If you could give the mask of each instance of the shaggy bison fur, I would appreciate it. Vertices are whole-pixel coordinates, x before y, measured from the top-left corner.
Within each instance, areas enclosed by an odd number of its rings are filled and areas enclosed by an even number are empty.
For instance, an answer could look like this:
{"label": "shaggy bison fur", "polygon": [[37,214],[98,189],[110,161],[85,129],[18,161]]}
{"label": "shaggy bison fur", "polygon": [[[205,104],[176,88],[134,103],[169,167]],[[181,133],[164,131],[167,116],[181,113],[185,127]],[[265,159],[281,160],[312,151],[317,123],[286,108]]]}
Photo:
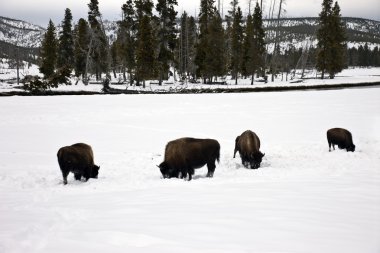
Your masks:
{"label": "shaggy bison fur", "polygon": [[355,145],[353,144],[352,135],[348,130],[341,128],[332,128],[327,131],[327,138],[329,147],[329,151],[331,151],[331,145],[335,151],[335,145],[338,145],[339,149],[346,149],[348,153],[348,151],[350,151],[354,152],[355,150]]}
{"label": "shaggy bison fur", "polygon": [[200,168],[207,164],[208,171],[207,176],[212,178],[216,167],[215,163],[216,159],[219,163],[220,153],[220,145],[217,140],[211,139],[180,138],[169,142],[166,146],[165,151],[165,160],[158,166],[164,178],[170,178],[174,177],[185,178],[189,175],[189,180],[191,180],[194,173],[194,169]]}
{"label": "shaggy bison fur", "polygon": [[67,185],[67,177],[70,172],[74,173],[75,180],[81,180],[82,175],[86,181],[90,178],[97,178],[100,167],[94,164],[94,157],[92,149],[89,145],[82,143],[78,143],[70,146],[67,146],[60,148],[57,154],[58,160],[59,165],[63,176],[63,183]]}
{"label": "shaggy bison fur", "polygon": [[262,157],[266,154],[264,154],[259,151],[260,147],[260,140],[257,135],[253,132],[249,130],[243,132],[240,136],[236,137],[235,144],[234,157],[233,155],[234,159],[237,151],[239,151],[242,162],[243,165],[248,168],[248,165],[251,169],[255,169],[259,168],[262,161]]}

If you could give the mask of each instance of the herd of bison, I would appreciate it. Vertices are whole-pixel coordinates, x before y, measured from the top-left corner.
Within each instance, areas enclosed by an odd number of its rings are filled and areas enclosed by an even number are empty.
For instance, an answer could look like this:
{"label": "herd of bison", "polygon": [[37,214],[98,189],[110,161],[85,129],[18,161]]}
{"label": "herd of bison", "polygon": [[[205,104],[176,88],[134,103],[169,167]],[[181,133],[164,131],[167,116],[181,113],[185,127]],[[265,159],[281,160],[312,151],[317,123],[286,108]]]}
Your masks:
{"label": "herd of bison", "polygon": [[[165,151],[164,161],[158,166],[164,178],[182,178],[191,180],[194,173],[194,169],[200,168],[207,164],[208,171],[207,176],[212,178],[216,167],[215,161],[219,162],[220,154],[220,146],[219,142],[213,139],[180,138],[169,142],[166,146]],[[76,180],[81,180],[82,176],[86,181],[90,178],[97,178],[100,167],[94,164],[94,156],[91,146],[83,143],[79,143],[60,148],[57,154],[59,164],[63,177],[63,183],[67,185],[67,177],[70,171],[73,173]],[[234,159],[237,151],[239,152],[242,163],[246,168],[256,169],[260,167],[261,162],[264,155],[260,150],[260,139],[253,131],[247,130],[235,139]],[[354,152],[356,147],[353,143],[351,134],[348,130],[341,128],[332,128],[327,131],[327,138],[330,152],[332,146],[335,151],[335,144],[341,149]]]}

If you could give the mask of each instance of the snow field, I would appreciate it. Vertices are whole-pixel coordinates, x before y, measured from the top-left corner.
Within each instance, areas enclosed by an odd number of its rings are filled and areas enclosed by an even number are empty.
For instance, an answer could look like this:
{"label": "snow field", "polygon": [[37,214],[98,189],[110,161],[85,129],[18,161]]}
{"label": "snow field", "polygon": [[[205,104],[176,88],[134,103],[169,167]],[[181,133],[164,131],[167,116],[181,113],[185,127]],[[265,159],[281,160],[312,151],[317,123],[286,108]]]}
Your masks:
{"label": "snow field", "polygon": [[[0,222],[0,252],[105,252],[317,252],[378,252],[380,248],[380,134],[378,130],[380,126],[380,88],[326,91],[236,94],[167,95],[68,96],[46,97],[9,97],[0,99]],[[176,179],[162,179],[157,166],[163,159],[165,145],[168,141],[185,136],[217,139],[221,145],[221,157],[213,178],[206,178],[207,168],[197,169],[191,182]],[[59,148],[77,142],[85,142],[93,146],[96,164],[100,165],[99,178],[77,183],[70,173],[67,186],[63,186],[56,155]],[[266,154],[259,170],[244,169],[238,156],[233,160],[234,139],[246,129],[254,130],[261,140],[261,151]],[[356,149],[354,153],[343,150],[328,151],[326,130],[333,127],[344,127],[351,131]]]}

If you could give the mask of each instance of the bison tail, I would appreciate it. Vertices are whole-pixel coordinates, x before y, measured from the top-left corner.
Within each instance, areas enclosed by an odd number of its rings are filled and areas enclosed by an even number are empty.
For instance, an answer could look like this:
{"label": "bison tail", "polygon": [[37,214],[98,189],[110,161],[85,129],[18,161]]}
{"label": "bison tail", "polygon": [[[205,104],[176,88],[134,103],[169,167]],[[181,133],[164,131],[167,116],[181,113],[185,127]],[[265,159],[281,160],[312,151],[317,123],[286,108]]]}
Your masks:
{"label": "bison tail", "polygon": [[219,164],[220,161],[220,150],[218,150],[217,154],[216,159]]}

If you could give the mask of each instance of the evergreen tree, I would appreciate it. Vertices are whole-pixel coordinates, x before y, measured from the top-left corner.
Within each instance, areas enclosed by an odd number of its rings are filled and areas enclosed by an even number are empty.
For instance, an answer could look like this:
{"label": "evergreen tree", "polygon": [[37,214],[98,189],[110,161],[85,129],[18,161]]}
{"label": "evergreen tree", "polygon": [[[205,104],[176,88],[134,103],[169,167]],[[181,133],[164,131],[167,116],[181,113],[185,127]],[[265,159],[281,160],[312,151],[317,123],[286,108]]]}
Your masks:
{"label": "evergreen tree", "polygon": [[318,46],[317,63],[317,69],[322,72],[321,78],[323,79],[326,71],[328,72],[331,79],[334,78],[335,74],[339,72],[343,69],[345,60],[344,57],[345,47],[346,49],[345,40],[345,29],[340,16],[340,9],[337,1],[332,8],[332,0],[323,0],[321,13],[319,15],[319,28],[317,32],[317,37],[318,41],[317,48]]}
{"label": "evergreen tree", "polygon": [[195,79],[196,73],[195,74],[196,69],[194,61],[196,52],[196,48],[195,48],[197,36],[196,32],[196,28],[197,29],[194,17],[190,16],[190,18],[186,12],[184,12],[181,17],[181,27],[179,32],[178,47],[177,46],[178,51],[176,52],[177,58],[178,70],[181,75],[187,75],[192,77],[192,79]]}
{"label": "evergreen tree", "polygon": [[57,46],[56,29],[54,24],[50,19],[48,26],[48,27],[43,39],[40,52],[40,65],[39,69],[42,74],[44,74],[44,78],[46,79],[51,77],[55,73],[55,69],[57,61]]}
{"label": "evergreen tree", "polygon": [[[242,69],[242,64],[243,52],[242,48],[243,36],[242,17],[242,13],[240,7],[234,7],[235,11],[236,10],[233,16],[233,20],[231,32],[231,67],[230,65],[232,77],[235,78],[235,84],[237,84],[238,76]],[[232,3],[237,4],[236,0]]]}
{"label": "evergreen tree", "polygon": [[196,50],[195,63],[197,67],[196,71],[198,75],[203,77],[203,81],[205,84],[207,77],[210,81],[211,77],[211,74],[207,72],[207,61],[208,55],[210,51],[210,46],[208,42],[209,38],[209,31],[208,27],[212,18],[216,11],[214,4],[215,0],[201,0],[199,18],[199,35],[198,42],[196,46]]}
{"label": "evergreen tree", "polygon": [[364,67],[372,66],[371,65],[370,60],[371,56],[371,52],[370,51],[367,43],[365,43],[364,46],[360,45],[358,51],[358,65]]}
{"label": "evergreen tree", "polygon": [[257,2],[254,12],[254,16],[248,15],[247,20],[246,32],[246,36],[244,44],[245,55],[244,57],[245,67],[244,69],[247,75],[251,75],[251,84],[253,84],[254,76],[256,72],[264,67],[265,40],[265,33],[263,29],[262,13],[260,7]]}
{"label": "evergreen tree", "polygon": [[138,30],[137,33],[136,60],[136,72],[137,82],[143,81],[143,86],[145,89],[145,80],[155,77],[156,72],[155,70],[156,66],[155,55],[155,42],[152,24],[152,14],[153,2],[150,0],[136,0],[135,2],[137,13]]}
{"label": "evergreen tree", "polygon": [[212,18],[210,23],[208,27],[209,40],[208,42],[210,50],[206,57],[206,65],[207,73],[212,77],[224,76],[226,71],[224,63],[225,61],[224,49],[222,45],[224,44],[224,30],[222,24],[222,19],[217,11]]}
{"label": "evergreen tree", "polygon": [[72,71],[74,64],[74,44],[73,40],[72,21],[72,15],[70,9],[66,8],[65,13],[64,19],[62,22],[62,29],[60,32],[59,40],[58,53],[57,68],[67,68]]}
{"label": "evergreen tree", "polygon": [[82,78],[85,78],[86,66],[89,43],[90,39],[89,28],[87,21],[82,18],[80,19],[79,19],[78,23],[74,30],[74,58],[75,66],[74,64],[75,75],[78,77],[82,76]]}
{"label": "evergreen tree", "polygon": [[331,27],[330,31],[332,39],[331,44],[329,51],[331,55],[327,70],[329,74],[330,79],[333,79],[336,73],[338,73],[342,71],[346,64],[346,55],[345,55],[347,48],[346,43],[346,39],[345,26],[341,20],[340,7],[336,1],[332,9],[331,22]]}
{"label": "evergreen tree", "polygon": [[115,79],[116,77],[117,79],[116,71],[118,66],[120,62],[120,59],[118,55],[118,45],[117,41],[116,41],[112,43],[110,48],[111,64],[111,69],[113,73]]}
{"label": "evergreen tree", "polygon": [[[122,7],[123,19],[119,24],[119,28],[117,40],[117,51],[124,69],[128,69],[127,70],[129,74],[130,85],[134,84],[133,83],[133,74],[135,70],[135,66],[136,64],[135,59],[136,41],[137,23],[135,15],[134,4],[132,0],[128,0]],[[124,76],[124,80],[126,80],[125,71],[123,69]]]}
{"label": "evergreen tree", "polygon": [[161,85],[164,78],[167,79],[169,70],[171,64],[174,60],[174,53],[176,38],[176,34],[175,21],[177,13],[174,9],[174,6],[178,4],[176,0],[158,0],[156,7],[156,9],[159,15],[159,25],[158,38],[159,50],[157,62],[158,66],[159,74],[159,85]]}
{"label": "evergreen tree", "polygon": [[371,56],[372,62],[371,66],[376,66],[377,68],[380,64],[380,53],[379,48],[377,45],[372,52],[372,58]]}
{"label": "evergreen tree", "polygon": [[243,52],[242,67],[242,75],[246,77],[250,75],[249,71],[248,70],[248,62],[251,57],[250,56],[250,50],[253,39],[253,18],[251,14],[248,14],[247,18],[246,19],[245,31],[245,35],[243,38],[242,48]]}
{"label": "evergreen tree", "polygon": [[328,49],[331,43],[331,37],[329,29],[330,29],[330,22],[332,7],[332,0],[323,0],[321,13],[319,15],[319,28],[317,32],[317,36],[318,42],[317,46],[318,50],[317,61],[317,69],[322,72],[322,74],[321,78],[324,79],[324,75],[327,68],[327,65],[330,59],[330,57],[328,53]]}
{"label": "evergreen tree", "polygon": [[104,73],[108,74],[109,66],[109,57],[108,53],[109,47],[107,38],[102,24],[100,11],[98,5],[99,5],[98,0],[91,0],[87,7],[89,7],[88,18],[90,30],[90,35],[89,56],[91,57],[93,64],[93,71],[96,75],[97,80],[101,79],[101,74]]}

